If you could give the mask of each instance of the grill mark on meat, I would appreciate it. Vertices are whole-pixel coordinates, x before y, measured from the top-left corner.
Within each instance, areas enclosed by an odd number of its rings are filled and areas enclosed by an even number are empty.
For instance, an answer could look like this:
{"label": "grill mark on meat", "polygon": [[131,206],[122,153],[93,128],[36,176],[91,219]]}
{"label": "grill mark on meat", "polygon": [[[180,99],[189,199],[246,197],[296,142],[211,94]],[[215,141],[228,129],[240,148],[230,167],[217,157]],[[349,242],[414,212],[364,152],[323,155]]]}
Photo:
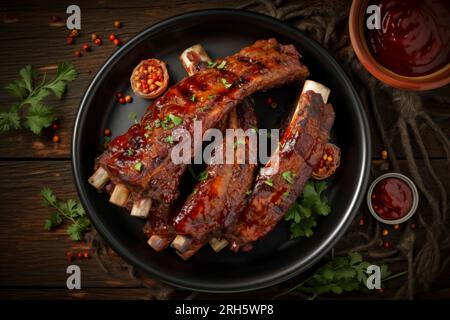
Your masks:
{"label": "grill mark on meat", "polygon": [[[97,163],[108,171],[113,183],[122,183],[133,192],[139,193],[143,196],[162,201],[171,202],[179,196],[178,188],[179,180],[185,171],[186,165],[175,165],[170,158],[170,153],[173,146],[165,142],[165,138],[171,134],[174,128],[164,129],[155,125],[159,121],[163,121],[168,114],[173,114],[183,119],[183,123],[175,128],[184,128],[191,131],[193,119],[203,120],[203,132],[208,129],[214,127],[220,119],[245,98],[257,91],[267,89],[305,78],[308,74],[308,69],[299,62],[300,56],[293,45],[281,45],[274,39],[258,41],[235,55],[226,58],[226,70],[208,69],[186,79],[171,88],[150,106],[139,124],[131,127],[127,133],[112,140],[107,150],[98,158]],[[126,157],[122,156],[131,146],[132,139],[142,141],[140,149],[132,155]],[[195,102],[190,99],[194,93],[199,101],[205,101],[200,111]],[[145,126],[150,126],[154,129],[149,137],[145,137]],[[139,161],[142,165],[142,170],[138,172],[134,168],[134,164]],[[240,62],[246,58],[250,59],[255,63]],[[233,85],[227,89],[223,82]],[[215,99],[207,99],[211,94]]]}
{"label": "grill mark on meat", "polygon": [[[324,104],[321,95],[308,91],[300,96],[300,110],[294,114],[289,126],[281,137],[279,152],[279,169],[277,173],[263,172],[258,175],[253,193],[248,205],[235,227],[227,230],[227,238],[232,242],[231,249],[235,251],[242,247],[244,251],[251,249],[253,242],[264,236],[272,230],[282,218],[287,210],[291,207],[311,175],[313,170],[318,164],[323,153],[323,149],[328,140],[330,130],[334,121],[334,112],[331,104]],[[290,184],[282,178],[282,172],[290,171],[294,176],[294,183]],[[272,187],[265,183],[268,179],[272,179]],[[269,162],[265,169],[271,167]],[[270,161],[274,160],[272,156]]]}

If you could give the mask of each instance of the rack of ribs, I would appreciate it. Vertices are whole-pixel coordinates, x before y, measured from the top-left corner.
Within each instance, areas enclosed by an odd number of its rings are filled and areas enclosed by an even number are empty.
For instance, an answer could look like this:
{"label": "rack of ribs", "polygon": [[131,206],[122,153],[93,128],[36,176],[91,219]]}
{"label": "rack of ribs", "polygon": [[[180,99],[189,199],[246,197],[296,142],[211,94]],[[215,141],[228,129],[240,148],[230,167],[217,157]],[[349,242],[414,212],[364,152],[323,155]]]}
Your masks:
{"label": "rack of ribs", "polygon": [[255,92],[281,86],[294,81],[305,79],[309,71],[300,61],[300,55],[293,45],[281,45],[274,39],[260,40],[219,62],[225,64],[225,68],[208,68],[181,81],[169,89],[166,93],[151,104],[140,122],[130,127],[126,133],[112,140],[102,155],[97,158],[95,174],[88,181],[98,189],[102,189],[110,180],[114,187],[111,193],[110,202],[123,207],[131,200],[132,204],[132,214],[146,217],[154,200],[170,204],[179,196],[178,185],[187,165],[174,163],[171,158],[171,151],[176,143],[171,139],[173,130],[177,128],[185,129],[192,134],[195,119],[202,121],[202,132],[217,125],[220,120],[244,100]]}
{"label": "rack of ribs", "polygon": [[253,192],[248,204],[236,225],[227,230],[227,237],[231,243],[231,250],[237,251],[241,248],[246,251],[251,249],[253,243],[270,232],[282,218],[298,197],[320,161],[329,138],[329,133],[334,121],[334,112],[331,104],[326,104],[330,90],[318,83],[307,80],[304,86],[298,102],[290,121],[281,138],[279,146],[266,165],[258,174]]}

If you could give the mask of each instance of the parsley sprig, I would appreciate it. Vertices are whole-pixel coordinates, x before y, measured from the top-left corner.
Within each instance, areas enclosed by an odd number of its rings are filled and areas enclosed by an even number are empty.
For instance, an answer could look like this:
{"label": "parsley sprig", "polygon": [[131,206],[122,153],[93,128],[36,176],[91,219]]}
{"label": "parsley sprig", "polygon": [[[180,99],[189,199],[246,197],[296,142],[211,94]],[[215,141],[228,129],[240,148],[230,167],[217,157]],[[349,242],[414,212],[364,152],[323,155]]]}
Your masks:
{"label": "parsley sprig", "polygon": [[83,239],[84,234],[89,230],[91,224],[86,214],[84,209],[77,200],[69,199],[67,202],[61,201],[53,194],[53,189],[46,187],[41,190],[41,195],[43,199],[43,205],[46,207],[52,207],[57,210],[45,221],[44,228],[49,231],[61,225],[65,219],[71,222],[71,225],[68,227],[67,232],[70,238],[75,241],[79,241]]}
{"label": "parsley sprig", "polygon": [[[52,108],[43,103],[43,99],[53,93],[57,98],[61,99],[66,88],[67,82],[72,81],[77,77],[77,72],[71,64],[67,63],[63,63],[58,66],[55,78],[48,82],[46,73],[40,73],[35,70],[29,65],[21,69],[19,73],[20,78],[6,86],[6,90],[19,100],[12,105],[9,111],[0,113],[0,133],[25,127],[36,134],[40,134],[43,128],[50,126],[52,122],[56,117]],[[25,116],[21,122],[21,115]],[[24,112],[24,108],[29,108]]]}
{"label": "parsley sprig", "polygon": [[286,213],[285,218],[286,221],[291,222],[289,227],[292,239],[304,236],[309,237],[313,235],[313,229],[317,224],[316,219],[316,215],[326,216],[331,212],[331,208],[326,198],[321,194],[327,187],[326,182],[318,182],[308,181],[301,196]]}
{"label": "parsley sprig", "polygon": [[[332,255],[331,260],[315,271],[315,273],[294,287],[273,297],[275,299],[285,295],[293,291],[308,295],[308,299],[314,299],[320,295],[327,293],[342,294],[343,292],[360,291],[364,291],[368,290],[366,285],[368,277],[367,267],[373,263],[363,260],[362,256],[357,252],[353,252],[345,256],[333,257]],[[385,282],[403,275],[408,272],[401,272],[393,275],[386,265],[380,265],[380,273],[381,281]]]}

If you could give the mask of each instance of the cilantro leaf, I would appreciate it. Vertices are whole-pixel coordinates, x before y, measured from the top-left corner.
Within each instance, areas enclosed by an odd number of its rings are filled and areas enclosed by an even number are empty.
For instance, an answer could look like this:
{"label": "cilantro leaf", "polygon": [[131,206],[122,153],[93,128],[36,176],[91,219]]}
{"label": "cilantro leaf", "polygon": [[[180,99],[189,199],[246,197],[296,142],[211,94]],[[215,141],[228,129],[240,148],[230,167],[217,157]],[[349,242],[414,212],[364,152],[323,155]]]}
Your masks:
{"label": "cilantro leaf", "polygon": [[32,132],[39,135],[43,128],[50,126],[52,122],[55,118],[52,108],[38,103],[32,105],[28,110],[28,114],[27,114],[25,123],[25,127],[29,128]]}
{"label": "cilantro leaf", "polygon": [[43,201],[43,205],[46,207],[54,207],[57,211],[52,214],[49,219],[46,219],[44,223],[44,229],[49,231],[61,225],[64,219],[70,221],[72,224],[68,227],[67,232],[72,240],[77,241],[81,240],[90,227],[90,221],[86,215],[85,211],[81,204],[76,200],[70,199],[65,202],[58,200],[56,196],[53,193],[52,189],[48,188],[44,188],[41,190],[41,194]]}
{"label": "cilantro leaf", "polygon": [[73,81],[77,76],[77,72],[71,64],[63,63],[58,66],[56,75],[54,79],[48,82],[46,80],[46,73],[42,74],[35,71],[32,66],[28,65],[23,68],[19,71],[20,78],[12,82],[5,87],[9,93],[19,100],[12,105],[9,112],[0,113],[0,132],[21,128],[19,111],[23,108],[28,107],[28,112],[25,113],[25,127],[36,134],[40,134],[43,128],[50,126],[52,121],[56,118],[53,113],[53,109],[43,104],[42,101],[53,92],[56,97],[61,98],[66,88],[68,81]]}
{"label": "cilantro leaf", "polygon": [[[317,226],[316,215],[326,216],[331,212],[331,208],[325,197],[321,196],[321,194],[327,187],[325,182],[313,182],[309,181],[305,186],[302,194],[292,206],[285,214],[285,220],[291,222],[289,227],[291,239],[302,237],[309,237],[313,235],[313,228]],[[293,175],[290,171],[282,172],[282,176],[289,184],[289,180],[293,182]]]}
{"label": "cilantro leaf", "polygon": [[0,113],[0,132],[5,132],[10,130],[17,129],[21,128],[20,119],[19,113],[17,112],[11,111],[9,112],[4,112]]}

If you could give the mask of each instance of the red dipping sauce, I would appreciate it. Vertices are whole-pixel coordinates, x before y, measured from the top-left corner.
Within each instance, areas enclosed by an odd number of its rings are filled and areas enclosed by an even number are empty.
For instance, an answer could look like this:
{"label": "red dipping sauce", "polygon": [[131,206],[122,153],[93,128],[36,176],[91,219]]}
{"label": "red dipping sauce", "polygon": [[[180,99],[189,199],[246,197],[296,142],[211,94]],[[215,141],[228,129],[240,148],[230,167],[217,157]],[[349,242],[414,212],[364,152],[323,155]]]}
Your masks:
{"label": "red dipping sauce", "polygon": [[369,3],[380,6],[381,16],[381,29],[370,30],[365,28],[367,44],[374,58],[382,65],[399,75],[413,77],[428,75],[443,68],[450,63],[450,0],[376,0]]}
{"label": "red dipping sauce", "polygon": [[371,195],[371,203],[374,210],[380,217],[386,220],[396,220],[405,216],[412,209],[413,194],[409,185],[401,179],[395,178],[386,178],[377,183]]}

